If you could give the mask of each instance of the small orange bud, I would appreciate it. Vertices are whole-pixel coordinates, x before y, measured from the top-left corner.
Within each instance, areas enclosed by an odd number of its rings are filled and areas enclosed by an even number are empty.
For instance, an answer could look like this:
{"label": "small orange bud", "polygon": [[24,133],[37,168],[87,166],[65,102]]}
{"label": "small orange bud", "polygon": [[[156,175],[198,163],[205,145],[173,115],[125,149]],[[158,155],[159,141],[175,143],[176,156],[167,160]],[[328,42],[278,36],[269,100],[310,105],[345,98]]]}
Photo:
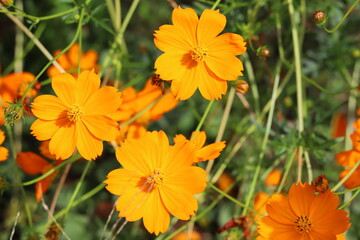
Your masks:
{"label": "small orange bud", "polygon": [[249,88],[249,86],[247,82],[243,80],[240,80],[234,83],[235,84],[235,88],[238,93],[244,94],[248,92]]}
{"label": "small orange bud", "polygon": [[311,186],[314,190],[315,192],[322,193],[326,192],[329,188],[328,185],[328,181],[325,175],[320,175],[315,180],[311,182]]}
{"label": "small orange bud", "polygon": [[13,4],[13,0],[0,0],[2,4],[8,7],[8,6],[12,6]]}
{"label": "small orange bud", "polygon": [[323,11],[316,11],[313,15],[313,19],[315,22],[317,24],[321,26],[321,25],[325,24],[325,23],[327,19],[326,13]]}

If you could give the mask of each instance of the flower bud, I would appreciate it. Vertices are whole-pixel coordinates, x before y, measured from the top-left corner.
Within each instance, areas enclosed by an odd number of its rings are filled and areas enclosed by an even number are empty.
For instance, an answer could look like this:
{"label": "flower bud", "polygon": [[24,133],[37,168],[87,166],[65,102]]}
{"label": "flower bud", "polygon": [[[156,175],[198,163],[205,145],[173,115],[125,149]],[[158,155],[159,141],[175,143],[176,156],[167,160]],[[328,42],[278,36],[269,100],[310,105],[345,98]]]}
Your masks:
{"label": "flower bud", "polygon": [[17,102],[15,103],[9,103],[11,104],[7,107],[5,107],[4,113],[4,117],[5,125],[11,125],[11,126],[23,116],[23,112],[24,112],[23,108],[23,104]]}
{"label": "flower bud", "polygon": [[238,80],[240,81],[235,82],[235,88],[237,92],[243,94],[247,93],[248,89],[249,91],[249,86],[247,82],[243,80]]}
{"label": "flower bud", "polygon": [[319,175],[318,178],[311,182],[311,186],[314,190],[315,192],[322,193],[326,192],[329,189],[328,184],[329,183],[325,175]]}
{"label": "flower bud", "polygon": [[257,55],[260,59],[264,59],[269,57],[270,55],[270,49],[266,46],[261,46],[263,47],[259,47],[257,50]]}
{"label": "flower bud", "polygon": [[313,15],[313,19],[315,22],[317,24],[321,26],[324,24],[325,24],[325,23],[327,19],[326,13],[323,11],[316,11]]}

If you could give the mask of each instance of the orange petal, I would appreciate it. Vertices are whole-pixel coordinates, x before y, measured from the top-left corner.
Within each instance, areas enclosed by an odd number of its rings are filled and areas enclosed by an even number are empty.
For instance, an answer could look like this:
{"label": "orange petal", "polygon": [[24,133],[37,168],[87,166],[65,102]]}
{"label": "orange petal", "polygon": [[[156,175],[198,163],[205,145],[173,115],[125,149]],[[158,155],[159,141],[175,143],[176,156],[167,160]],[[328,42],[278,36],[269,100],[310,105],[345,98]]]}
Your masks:
{"label": "orange petal", "polygon": [[69,61],[72,67],[73,67],[77,68],[79,60],[79,45],[76,43],[74,43],[69,50],[67,54]]}
{"label": "orange petal", "polygon": [[225,147],[226,146],[225,141],[221,141],[223,142],[219,142],[211,144],[210,144],[202,148],[196,152],[196,156],[197,158],[196,162],[206,161],[212,159],[217,159],[215,158],[219,157],[220,153]]}
{"label": "orange petal", "polygon": [[82,120],[86,127],[93,135],[99,139],[107,141],[114,141],[118,133],[118,123],[113,120],[107,117],[100,115],[96,115],[94,116],[84,116],[83,115]]}
{"label": "orange petal", "polygon": [[74,104],[75,102],[75,96],[76,82],[73,76],[67,73],[63,73],[57,75],[52,78],[52,87],[54,91],[59,98],[61,102],[63,102],[66,106],[70,106]]}
{"label": "orange petal", "polygon": [[113,87],[107,86],[101,88],[94,93],[88,100],[84,106],[86,114],[87,115],[106,115],[116,111],[119,107],[120,106],[122,101],[121,98],[121,93],[116,91],[118,90],[117,89]]}
{"label": "orange petal", "polygon": [[97,52],[93,50],[90,50],[85,53],[84,53],[82,58],[81,61],[81,69],[89,69],[89,70],[96,67],[96,62],[98,58],[98,56]]}
{"label": "orange petal", "polygon": [[242,37],[240,35],[232,33],[224,33],[226,34],[222,34],[211,41],[208,46],[209,52],[209,54],[217,54],[217,55],[221,54],[238,55],[243,54],[246,50],[246,46],[245,48],[246,43]]}
{"label": "orange petal", "polygon": [[122,195],[129,189],[137,187],[137,185],[140,180],[140,176],[134,171],[126,169],[115,169],[110,172],[107,176],[108,179],[103,182],[107,184],[106,189],[113,194],[118,195]]}
{"label": "orange petal", "polygon": [[7,160],[9,153],[8,149],[4,147],[0,146],[0,161],[3,161]]}
{"label": "orange petal", "polygon": [[156,236],[157,234],[166,232],[170,223],[170,218],[168,210],[165,207],[162,201],[158,191],[154,191],[150,194],[146,194],[148,195],[148,199],[146,199],[143,210],[143,222],[145,227],[149,232],[150,233],[154,233]]}
{"label": "orange petal", "polygon": [[70,126],[64,127],[60,127],[55,133],[52,137],[50,141],[49,146],[50,153],[55,155],[58,160],[60,158],[64,160],[70,157],[73,153],[75,149],[77,136],[77,131],[75,131],[77,126],[75,128],[75,124],[71,124]]}
{"label": "orange petal", "polygon": [[290,225],[280,223],[274,220],[270,217],[266,216],[259,220],[258,231],[259,234],[266,239],[288,240],[291,239],[301,239],[301,234],[295,230],[295,228],[294,224]]}
{"label": "orange petal", "polygon": [[93,160],[95,159],[102,154],[103,150],[103,145],[102,141],[94,136],[86,127],[82,122],[78,121],[77,125],[76,126],[77,138],[76,145],[78,150],[82,157],[88,160]]}
{"label": "orange petal", "polygon": [[35,98],[33,103],[31,105],[31,109],[33,114],[37,117],[43,120],[54,120],[60,118],[63,112],[66,111],[67,107],[60,101],[60,99],[52,95],[42,95]]}
{"label": "orange petal", "polygon": [[347,167],[351,167],[355,165],[360,159],[360,152],[355,150],[356,149],[351,149],[353,150],[344,151],[336,154],[336,161],[342,166]]}
{"label": "orange petal", "polygon": [[315,194],[314,191],[308,183],[306,183],[302,184],[300,181],[297,185],[295,184],[292,185],[289,191],[289,202],[292,209],[298,217],[299,216],[308,216],[310,209],[312,203],[315,198]]}
{"label": "orange petal", "polygon": [[46,193],[50,186],[53,181],[54,177],[52,175],[41,180],[35,184],[36,198],[37,201],[40,202],[42,195]]}
{"label": "orange petal", "polygon": [[49,162],[47,161],[43,158],[36,154],[32,152],[21,152],[17,154],[16,161],[20,166],[25,173],[30,174],[37,174],[41,173],[45,166],[49,165]]}
{"label": "orange petal", "polygon": [[193,140],[191,140],[199,150],[202,146],[204,146],[206,139],[206,133],[203,131],[199,131],[196,133],[197,132],[192,132],[191,139]]}
{"label": "orange petal", "polygon": [[[154,42],[155,44],[161,51],[166,52],[187,52],[193,48],[194,44],[188,39],[184,35],[180,34],[183,33],[187,30],[180,28],[182,27],[171,25],[163,25],[155,32],[154,37],[155,35]],[[188,36],[191,33],[187,33]],[[193,33],[194,35],[195,37],[195,33]]]}
{"label": "orange petal", "polygon": [[197,28],[198,22],[198,17],[195,11],[191,8],[181,9],[181,7],[180,7],[173,9],[172,16],[172,20],[173,24],[177,27],[177,35],[183,36],[183,37],[185,41],[188,46],[193,46],[196,42],[196,37],[195,33]]}
{"label": "orange petal", "polygon": [[5,141],[5,132],[1,130],[0,131],[0,145],[4,143],[3,142]]}
{"label": "orange petal", "polygon": [[138,188],[132,188],[123,193],[117,201],[116,209],[120,212],[118,217],[126,217],[127,221],[136,221],[143,217],[145,206],[144,206],[148,200],[147,198],[149,194],[145,192],[141,192]]}
{"label": "orange petal", "polygon": [[208,43],[214,38],[222,32],[226,24],[226,17],[222,14],[219,13],[219,10],[215,10],[205,9],[202,14],[199,21],[197,29],[197,36],[198,44],[207,46]]}
{"label": "orange petal", "polygon": [[[192,194],[197,194],[203,192],[206,187],[206,183],[208,180],[206,177],[206,172],[202,168],[194,166],[187,166],[183,167],[178,167],[176,171],[167,171],[165,172],[167,184],[168,188],[170,185],[176,188],[180,188],[187,191]],[[175,189],[173,190],[176,191]]]}
{"label": "orange petal", "polygon": [[38,140],[43,141],[52,138],[55,133],[55,132],[59,130],[60,126],[56,124],[56,121],[49,121],[38,119],[35,121],[34,121],[30,128],[31,132],[31,134],[35,136],[37,139]]}
{"label": "orange petal", "polygon": [[221,79],[226,80],[236,80],[238,77],[243,75],[241,71],[243,71],[243,65],[241,61],[236,57],[234,55],[224,54],[225,53],[217,54],[210,54],[209,52],[209,54],[206,58],[205,62],[208,67],[215,75]]}
{"label": "orange petal", "polygon": [[290,207],[289,202],[287,198],[279,194],[274,194],[269,200],[267,205],[266,206],[266,210],[269,216],[274,220],[282,224],[286,224],[289,225],[294,224],[297,218],[297,216]]}
{"label": "orange petal", "polygon": [[[355,188],[359,186],[360,186],[360,172],[359,168],[357,169],[356,169],[350,177],[345,181],[343,185],[347,188],[350,189]],[[340,173],[339,178],[341,179],[343,178],[349,173],[350,169],[345,169]]]}
{"label": "orange petal", "polygon": [[[77,80],[77,86],[78,88],[76,97],[76,101],[80,106],[84,106],[90,98],[94,95],[97,90],[99,90],[100,84],[100,77],[92,71],[82,71]],[[113,104],[109,104],[107,105],[111,105]]]}
{"label": "orange petal", "polygon": [[177,78],[180,77],[186,73],[183,72],[187,71],[187,66],[193,61],[189,58],[189,54],[185,52],[166,52],[158,57],[155,62],[155,65],[156,73],[160,75],[161,79],[166,80],[172,80]]}
{"label": "orange petal", "polygon": [[199,71],[201,71],[201,75],[198,82],[198,86],[199,90],[203,97],[209,100],[217,99],[221,99],[222,95],[226,93],[227,89],[227,83],[226,81],[219,78],[205,66]]}
{"label": "orange petal", "polygon": [[185,100],[191,97],[194,93],[197,88],[200,81],[202,81],[203,75],[203,71],[202,67],[198,65],[198,66],[193,67],[184,71],[182,75],[172,81],[171,86],[171,90],[174,95],[176,99]]}

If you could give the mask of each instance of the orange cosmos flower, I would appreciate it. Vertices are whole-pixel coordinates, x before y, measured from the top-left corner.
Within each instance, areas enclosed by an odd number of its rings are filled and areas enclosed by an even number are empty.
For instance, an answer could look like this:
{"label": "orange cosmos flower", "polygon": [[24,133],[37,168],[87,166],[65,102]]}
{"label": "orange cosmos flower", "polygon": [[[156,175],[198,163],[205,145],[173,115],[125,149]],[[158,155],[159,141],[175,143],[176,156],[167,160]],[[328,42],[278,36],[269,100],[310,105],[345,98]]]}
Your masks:
{"label": "orange cosmos flower", "polygon": [[[0,161],[4,161],[7,160],[9,152],[8,153],[8,149],[2,146],[0,146]],[[5,139],[5,135],[4,131],[0,130],[0,145],[4,143]]]}
{"label": "orange cosmos flower", "polygon": [[[68,52],[60,56],[57,60],[58,62],[65,71],[71,74],[75,77],[77,77],[78,66],[79,56],[79,46],[76,42],[75,44],[71,46]],[[84,53],[81,53],[80,66],[81,71],[88,70],[90,70],[94,68],[97,69],[97,63],[98,56],[97,52],[93,50],[90,50]],[[58,69],[52,65],[47,71],[47,75],[51,78],[60,73]],[[62,50],[56,50],[53,55],[55,56],[59,54]]]}
{"label": "orange cosmos flower", "polygon": [[157,132],[148,132],[142,137],[138,139],[127,139],[116,150],[116,156],[118,161],[125,168],[113,170],[109,173],[105,182],[107,184],[106,188],[112,193],[120,196],[117,202],[116,209],[120,211],[119,216],[124,217],[129,221],[135,221],[142,218],[146,229],[151,233],[157,234],[166,232],[170,222],[170,213],[181,220],[188,220],[190,216],[194,216],[198,206],[197,202],[193,194],[202,193],[206,187],[207,178],[204,170],[196,166],[191,166],[194,161],[193,156],[193,149],[188,142],[177,144],[170,146],[166,135],[163,131]]}
{"label": "orange cosmos flower", "polygon": [[191,231],[190,236],[188,232],[189,231],[184,231],[180,233],[173,237],[172,240],[201,240],[203,239],[201,235],[198,231]]}
{"label": "orange cosmos flower", "polygon": [[167,93],[163,95],[162,90],[160,87],[152,84],[152,78],[149,78],[144,87],[140,92],[136,92],[135,88],[131,87],[125,89],[122,93],[122,98],[123,100],[121,105],[117,111],[108,116],[119,122],[120,125],[124,123],[133,117],[159,98],[160,96],[161,98],[157,103],[133,122],[125,126],[120,129],[119,134],[117,138],[117,142],[120,143],[127,138],[138,138],[142,136],[146,133],[146,129],[150,122],[159,120],[165,113],[171,110],[177,106],[178,102],[171,93]]}
{"label": "orange cosmos flower", "polygon": [[272,186],[278,186],[281,180],[282,176],[282,172],[276,169],[275,169],[269,173],[265,180],[265,185],[269,187]]}
{"label": "orange cosmos flower", "polygon": [[308,183],[300,183],[291,185],[288,197],[278,194],[272,196],[266,207],[268,215],[264,217],[259,221],[258,232],[261,236],[256,239],[269,239],[273,240],[288,239],[296,240],[305,239],[318,239],[335,240],[337,235],[344,233],[350,226],[349,219],[346,211],[337,209],[339,204],[339,197],[329,190],[323,193],[316,195],[314,191]]}
{"label": "orange cosmos flower", "polygon": [[255,222],[259,220],[266,212],[266,205],[270,197],[267,193],[263,192],[259,192],[255,195],[254,202],[254,210],[258,211],[257,212],[254,216],[254,220]]}
{"label": "orange cosmos flower", "polygon": [[[55,167],[55,164],[51,163],[47,161],[43,158],[36,154],[32,152],[21,152],[17,154],[16,160],[19,165],[24,172],[31,175],[39,174],[43,174],[47,172],[51,169]],[[43,196],[49,188],[51,184],[58,174],[58,171],[55,171],[54,173],[36,183],[35,186],[36,196],[36,200],[39,202]],[[57,164],[60,162],[58,161],[55,163]]]}
{"label": "orange cosmos flower", "polygon": [[331,134],[332,138],[336,138],[345,136],[346,132],[347,124],[347,119],[345,114],[338,114],[340,113],[333,115],[331,127],[332,132]]}
{"label": "orange cosmos flower", "polygon": [[[0,103],[0,125],[4,125],[4,108],[9,107],[10,103],[14,103],[16,100],[20,100],[28,86],[35,78],[34,74],[26,72],[21,73],[15,73],[9,74],[0,79],[0,94],[1,98]],[[39,83],[35,83],[34,87],[28,91],[27,96],[25,103],[29,101],[28,98],[32,98],[36,96],[40,87]]]}
{"label": "orange cosmos flower", "polygon": [[200,131],[195,135],[194,139],[193,136],[195,132],[192,133],[191,140],[186,139],[184,135],[180,134],[176,135],[174,139],[175,144],[176,143],[181,143],[185,142],[190,141],[195,149],[195,159],[194,163],[198,163],[198,162],[210,160],[219,157],[220,153],[225,147],[226,146],[225,141],[210,144],[204,147],[203,147],[205,143],[206,139],[206,134],[204,131]]}
{"label": "orange cosmos flower", "polygon": [[38,140],[42,141],[50,139],[49,147],[50,153],[55,154],[56,158],[67,159],[72,155],[76,147],[81,155],[88,160],[94,159],[102,153],[103,149],[102,140],[111,141],[115,139],[118,131],[118,124],[113,120],[106,116],[118,109],[121,103],[121,93],[117,92],[116,88],[107,86],[100,88],[100,78],[92,71],[83,71],[77,80],[71,75],[67,73],[55,75],[52,80],[52,87],[57,96],[47,95],[42,95],[36,98],[31,106],[33,114],[39,118],[31,126],[32,133]]}
{"label": "orange cosmos flower", "polygon": [[227,80],[235,80],[242,75],[243,66],[242,63],[236,56],[242,54],[246,51],[245,43],[240,35],[231,33],[227,33],[219,35],[226,25],[226,17],[217,11],[206,9],[199,19],[195,11],[189,8],[185,9],[179,7],[173,10],[172,17],[173,25],[163,25],[155,33],[154,43],[164,53],[158,57],[155,63],[156,72],[163,80],[172,81],[171,86],[171,90],[177,99],[184,100],[190,98],[198,88],[203,97],[209,100],[216,99],[220,99],[227,90]]}

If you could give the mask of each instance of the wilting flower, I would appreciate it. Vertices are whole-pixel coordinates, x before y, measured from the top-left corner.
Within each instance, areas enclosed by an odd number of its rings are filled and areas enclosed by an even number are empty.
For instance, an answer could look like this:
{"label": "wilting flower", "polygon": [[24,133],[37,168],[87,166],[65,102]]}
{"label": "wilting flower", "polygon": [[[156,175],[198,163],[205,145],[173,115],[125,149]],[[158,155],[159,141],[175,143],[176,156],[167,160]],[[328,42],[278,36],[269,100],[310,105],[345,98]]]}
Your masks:
{"label": "wilting flower", "polygon": [[[19,152],[16,158],[16,161],[24,172],[31,175],[40,174],[44,174],[50,170],[55,167],[55,165],[59,163],[61,161],[56,161],[55,163],[51,163],[46,160],[40,156],[32,152]],[[46,192],[49,188],[51,184],[58,174],[58,171],[55,171],[54,173],[36,183],[35,186],[36,196],[36,200],[39,202],[41,199],[42,195],[46,193]]]}
{"label": "wilting flower", "polygon": [[326,192],[329,188],[328,183],[329,185],[329,183],[326,176],[324,175],[319,175],[315,180],[311,182],[311,186],[315,192],[322,193]]}
{"label": "wilting flower", "polygon": [[[7,160],[9,152],[8,149],[2,146],[0,146],[0,161],[4,161]],[[4,131],[0,130],[0,145],[4,143],[5,139],[5,135]]]}
{"label": "wilting flower", "polygon": [[103,148],[102,140],[111,141],[115,139],[118,131],[118,123],[106,116],[118,109],[121,103],[121,95],[115,87],[106,86],[99,89],[100,85],[100,78],[92,71],[83,71],[77,80],[71,75],[67,73],[55,75],[52,80],[52,87],[57,96],[47,95],[42,95],[36,98],[31,106],[33,114],[39,118],[31,125],[32,134],[40,141],[51,139],[49,145],[50,153],[55,154],[56,158],[67,159],[72,155],[76,147],[81,155],[88,160],[94,159],[98,156],[102,154]]}
{"label": "wilting flower", "polygon": [[278,186],[280,183],[282,176],[282,172],[276,169],[275,169],[269,173],[265,180],[265,185],[269,187],[270,186]]}
{"label": "wilting flower", "polygon": [[266,207],[268,215],[264,217],[259,221],[258,232],[261,236],[256,239],[272,239],[270,240],[287,239],[297,240],[304,239],[336,239],[336,236],[345,232],[350,226],[349,219],[346,211],[337,209],[339,205],[339,197],[329,190],[323,193],[316,194],[309,184],[300,182],[291,186],[288,197],[278,194],[272,196]]}
{"label": "wilting flower", "polygon": [[143,218],[144,225],[149,232],[157,235],[166,231],[170,222],[170,213],[181,220],[188,220],[190,216],[194,216],[198,206],[197,202],[193,194],[201,193],[205,189],[207,180],[205,171],[199,167],[190,165],[194,162],[192,150],[190,141],[170,146],[166,134],[162,131],[159,132],[147,132],[146,135],[138,139],[127,139],[116,150],[116,158],[123,167],[123,169],[117,169],[110,172],[106,181],[107,189],[112,193],[119,196],[116,207],[119,212],[119,217],[125,217],[129,221],[135,221]]}
{"label": "wilting flower", "polygon": [[204,147],[204,146],[206,139],[206,133],[203,131],[198,131],[194,137],[195,132],[192,133],[191,140],[186,139],[184,135],[180,134],[176,135],[174,139],[175,144],[176,143],[183,143],[189,141],[191,143],[195,150],[195,159],[194,163],[198,163],[198,162],[210,160],[219,157],[220,153],[225,147],[226,146],[225,141],[213,143],[208,145]]}
{"label": "wilting flower", "polygon": [[[149,78],[142,90],[138,92],[132,87],[125,88],[122,92],[122,103],[118,110],[108,116],[119,122],[120,125],[132,118],[154,102],[157,101],[156,103],[130,124],[121,127],[117,138],[117,142],[120,143],[127,138],[138,138],[144,135],[146,132],[147,127],[151,121],[157,121],[167,112],[171,110],[177,106],[178,102],[170,92],[163,95],[161,87],[152,84],[152,78]],[[160,100],[156,100],[160,98]]]}
{"label": "wilting flower", "polygon": [[[57,60],[57,61],[65,71],[71,74],[75,77],[77,77],[78,66],[79,60],[79,46],[76,42],[74,45],[72,45],[68,52],[60,56]],[[90,50],[84,53],[81,53],[80,63],[80,67],[81,71],[96,69],[97,67],[97,62],[98,56],[97,52],[93,50]],[[50,78],[60,73],[58,69],[54,66],[53,65],[47,70],[47,74]],[[62,50],[57,50],[54,52],[54,56],[57,56],[61,51]]]}
{"label": "wilting flower", "polygon": [[[1,98],[0,105],[0,125],[4,125],[4,109],[8,107],[11,103],[15,103],[18,100],[24,95],[25,91],[29,85],[35,78],[33,74],[26,72],[21,73],[15,73],[9,74],[1,78],[0,79],[0,94]],[[29,101],[26,99],[35,97],[37,94],[39,89],[39,85],[37,82],[33,85],[35,86],[29,90],[25,99],[25,101]],[[21,104],[23,103],[18,103]]]}
{"label": "wilting flower", "polygon": [[156,72],[163,80],[172,81],[171,86],[171,90],[177,99],[184,100],[190,98],[198,88],[203,97],[210,100],[220,98],[227,92],[227,80],[235,80],[242,75],[243,66],[242,63],[236,56],[242,54],[246,51],[245,43],[240,35],[231,33],[227,33],[219,35],[226,25],[226,17],[217,11],[206,9],[199,18],[194,10],[189,8],[185,9],[179,7],[173,10],[172,17],[173,25],[162,25],[155,33],[154,43],[164,53],[158,57],[155,63]]}

